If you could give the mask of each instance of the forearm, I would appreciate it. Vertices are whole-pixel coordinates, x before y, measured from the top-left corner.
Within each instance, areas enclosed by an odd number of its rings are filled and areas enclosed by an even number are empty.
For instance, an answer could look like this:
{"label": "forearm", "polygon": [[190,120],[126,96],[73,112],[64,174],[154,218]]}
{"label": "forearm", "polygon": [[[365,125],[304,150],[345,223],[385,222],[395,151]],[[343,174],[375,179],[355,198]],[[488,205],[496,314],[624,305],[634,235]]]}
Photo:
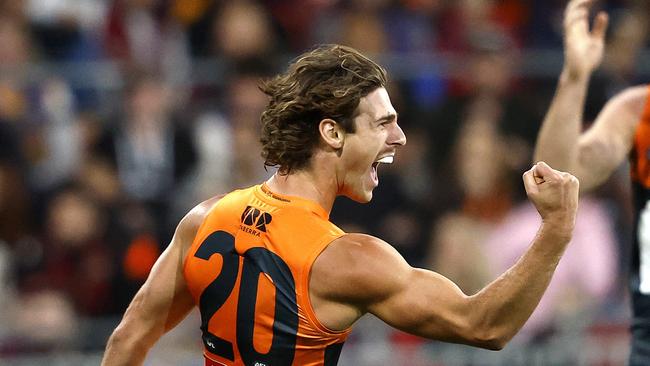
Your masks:
{"label": "forearm", "polygon": [[545,223],[540,228],[529,250],[518,260],[516,264],[477,294],[472,297],[473,307],[476,311],[476,319],[477,329],[483,329],[487,334],[484,339],[493,340],[502,345],[512,338],[525,323],[536,307],[548,286],[557,265],[570,239],[570,231],[562,230],[556,225]]}
{"label": "forearm", "polygon": [[544,161],[556,169],[573,173],[576,168],[578,156],[578,139],[582,130],[583,109],[590,75],[572,72],[565,69],[560,76],[556,92],[544,120],[538,136],[534,157],[535,161]]}

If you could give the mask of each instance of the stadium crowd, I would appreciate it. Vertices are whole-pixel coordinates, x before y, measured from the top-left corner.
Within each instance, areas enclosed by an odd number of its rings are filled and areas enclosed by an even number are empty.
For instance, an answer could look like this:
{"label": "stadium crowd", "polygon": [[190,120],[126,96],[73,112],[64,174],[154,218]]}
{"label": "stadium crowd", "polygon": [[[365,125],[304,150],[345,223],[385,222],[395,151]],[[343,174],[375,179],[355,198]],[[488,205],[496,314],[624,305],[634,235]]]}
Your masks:
{"label": "stadium crowd", "polygon": [[[288,59],[317,43],[343,43],[367,53],[387,67],[391,81],[389,90],[409,141],[392,166],[380,166],[380,186],[368,206],[345,200],[336,204],[331,219],[344,230],[370,232],[392,243],[411,264],[436,270],[456,281],[467,294],[478,289],[510,265],[524,250],[537,225],[535,209],[526,201],[520,174],[529,168],[537,131],[552,95],[561,62],[561,18],[565,1],[503,0],[0,0],[0,308],[0,360],[67,350],[101,352],[106,338],[173,234],[176,223],[189,208],[208,197],[259,182],[270,175],[259,156],[258,121],[267,100],[257,88],[258,80],[281,70]],[[520,344],[543,342],[575,319],[588,319],[587,324],[619,322],[626,327],[625,268],[632,224],[627,171],[620,171],[597,193],[583,198],[574,239],[545,298],[519,338]],[[637,65],[648,43],[650,4],[641,0],[606,0],[598,4],[612,16],[606,59],[590,86],[586,119],[593,119],[606,100],[622,88],[647,80]],[[408,345],[421,341],[391,333],[387,339]],[[557,58],[534,60],[546,50]],[[106,323],[102,331],[90,325]]]}

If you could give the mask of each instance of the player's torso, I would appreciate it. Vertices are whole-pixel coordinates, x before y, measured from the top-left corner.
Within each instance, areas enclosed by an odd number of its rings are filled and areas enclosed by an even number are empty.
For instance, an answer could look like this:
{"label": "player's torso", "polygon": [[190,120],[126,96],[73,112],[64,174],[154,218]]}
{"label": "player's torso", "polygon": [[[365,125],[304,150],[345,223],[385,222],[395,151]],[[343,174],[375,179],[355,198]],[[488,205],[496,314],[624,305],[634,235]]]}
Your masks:
{"label": "player's torso", "polygon": [[[630,286],[632,297],[633,315],[634,317],[632,327],[634,331],[645,332],[645,329],[650,330],[650,104],[647,100],[644,110],[636,128],[633,145],[630,155],[631,178],[634,199],[635,219],[630,271]],[[646,336],[650,341],[650,332]]]}
{"label": "player's torso", "polygon": [[343,343],[349,332],[331,332],[318,322],[311,306],[308,292],[309,272],[314,260],[331,241],[344,233],[328,221],[327,212],[314,202],[293,197],[279,196],[260,185],[246,189],[232,192],[221,199],[211,210],[201,227],[185,259],[184,275],[190,290],[201,312],[203,340],[207,365],[246,365],[254,366],[291,365],[336,365]]}

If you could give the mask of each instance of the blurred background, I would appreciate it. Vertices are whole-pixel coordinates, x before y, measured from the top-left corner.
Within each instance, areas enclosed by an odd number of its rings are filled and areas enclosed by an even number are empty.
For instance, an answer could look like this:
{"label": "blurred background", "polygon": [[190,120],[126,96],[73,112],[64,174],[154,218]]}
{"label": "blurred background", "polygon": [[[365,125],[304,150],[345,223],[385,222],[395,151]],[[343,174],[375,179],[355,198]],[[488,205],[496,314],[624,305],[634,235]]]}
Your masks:
{"label": "blurred background", "polygon": [[[393,164],[380,166],[380,181],[371,204],[361,205],[340,198],[331,219],[345,230],[376,234],[393,244],[412,265],[436,270],[454,280],[467,293],[474,293],[515,262],[533,238],[540,219],[526,199],[520,174],[531,165],[533,143],[562,67],[561,26],[563,0],[0,0],[0,337],[0,365],[96,365],[100,362],[105,342],[186,211],[208,197],[262,181],[274,172],[263,168],[258,139],[259,116],[267,100],[257,88],[258,80],[284,70],[288,61],[316,43],[348,44],[372,56],[390,71],[389,91],[409,141]],[[339,365],[622,365],[627,357],[629,313],[625,279],[632,226],[628,171],[624,165],[603,188],[582,198],[575,235],[544,299],[526,326],[506,349],[498,353],[427,341],[392,330],[371,316],[363,317],[345,346]],[[650,80],[648,29],[650,4],[642,0],[610,0],[597,2],[611,17],[605,62],[591,81],[585,116],[591,122],[607,99],[625,87]],[[147,365],[202,365],[199,319],[195,312],[151,351]]]}

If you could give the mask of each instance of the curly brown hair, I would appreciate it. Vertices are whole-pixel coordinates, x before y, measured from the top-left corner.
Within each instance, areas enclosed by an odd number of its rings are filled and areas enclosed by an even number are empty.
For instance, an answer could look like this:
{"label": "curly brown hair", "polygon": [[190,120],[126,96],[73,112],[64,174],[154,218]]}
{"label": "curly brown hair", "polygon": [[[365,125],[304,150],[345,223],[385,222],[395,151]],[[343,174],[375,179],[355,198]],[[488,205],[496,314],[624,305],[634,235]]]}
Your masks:
{"label": "curly brown hair", "polygon": [[287,71],[261,83],[260,89],[271,98],[261,117],[262,129],[261,137],[262,151],[265,166],[278,166],[280,175],[307,167],[313,152],[319,141],[318,126],[321,120],[328,118],[334,120],[343,127],[346,132],[354,133],[355,129],[353,121],[360,99],[376,89],[385,86],[387,82],[386,70],[353,48],[339,45],[322,45],[300,56],[291,63]]}

